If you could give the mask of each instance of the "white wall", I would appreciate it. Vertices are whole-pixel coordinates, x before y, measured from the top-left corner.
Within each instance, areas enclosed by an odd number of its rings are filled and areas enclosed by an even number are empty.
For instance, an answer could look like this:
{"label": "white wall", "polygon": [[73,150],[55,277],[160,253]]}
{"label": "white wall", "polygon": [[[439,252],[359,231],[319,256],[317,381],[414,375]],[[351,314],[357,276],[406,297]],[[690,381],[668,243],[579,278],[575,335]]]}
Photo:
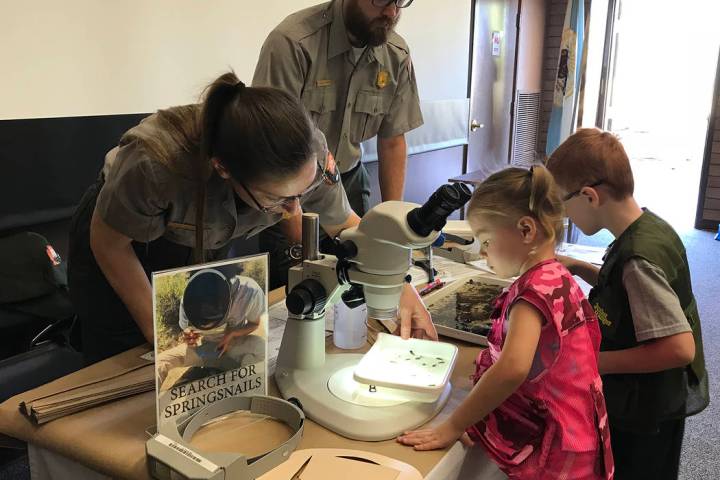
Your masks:
{"label": "white wall", "polygon": [[[216,76],[231,66],[243,80],[250,81],[260,47],[266,35],[280,20],[293,11],[314,4],[318,0],[114,0],[38,0],[31,2],[0,0],[0,119],[78,116],[149,112],[158,108],[195,101],[204,86]],[[412,50],[422,101],[433,101],[466,98],[470,8],[470,0],[416,0],[403,14],[398,30],[407,40]]]}
{"label": "white wall", "polygon": [[404,10],[397,31],[408,41],[411,51],[422,101],[434,101],[467,98],[470,33],[471,22],[470,17],[472,0],[415,0],[410,7]]}

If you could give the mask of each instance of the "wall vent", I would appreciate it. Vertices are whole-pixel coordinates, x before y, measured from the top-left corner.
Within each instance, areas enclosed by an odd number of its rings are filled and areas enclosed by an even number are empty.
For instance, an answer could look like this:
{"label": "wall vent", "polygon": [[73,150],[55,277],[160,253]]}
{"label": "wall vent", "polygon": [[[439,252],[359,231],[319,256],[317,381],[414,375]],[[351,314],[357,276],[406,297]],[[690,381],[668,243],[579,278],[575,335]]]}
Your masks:
{"label": "wall vent", "polygon": [[541,92],[521,92],[516,92],[513,132],[513,136],[511,156],[511,165],[522,167],[529,167],[535,162],[539,130],[541,99]]}

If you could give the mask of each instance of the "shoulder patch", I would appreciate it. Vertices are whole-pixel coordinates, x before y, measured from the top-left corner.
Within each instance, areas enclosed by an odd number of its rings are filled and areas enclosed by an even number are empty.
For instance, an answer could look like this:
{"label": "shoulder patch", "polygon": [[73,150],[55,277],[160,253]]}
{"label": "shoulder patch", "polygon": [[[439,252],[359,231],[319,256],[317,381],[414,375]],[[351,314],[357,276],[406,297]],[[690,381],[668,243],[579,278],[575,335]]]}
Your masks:
{"label": "shoulder patch", "polygon": [[398,34],[393,30],[388,37],[387,44],[393,47],[398,50],[399,50],[408,55],[410,54],[409,47],[405,40]]}
{"label": "shoulder patch", "polygon": [[327,9],[328,4],[320,4],[296,12],[291,14],[282,21],[275,29],[276,30],[294,41],[298,41],[314,34],[332,21],[332,13]]}

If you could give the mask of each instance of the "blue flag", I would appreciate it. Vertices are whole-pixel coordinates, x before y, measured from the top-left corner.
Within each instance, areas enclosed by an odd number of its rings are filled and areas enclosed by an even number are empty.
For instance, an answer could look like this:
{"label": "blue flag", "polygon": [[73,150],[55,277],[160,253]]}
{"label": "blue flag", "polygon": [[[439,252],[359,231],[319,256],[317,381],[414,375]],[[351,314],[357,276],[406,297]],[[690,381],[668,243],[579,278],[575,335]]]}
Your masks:
{"label": "blue flag", "polygon": [[583,0],[568,0],[564,23],[554,90],[553,103],[548,130],[546,146],[546,152],[548,156],[573,132],[578,106],[584,36],[584,24],[585,20]]}

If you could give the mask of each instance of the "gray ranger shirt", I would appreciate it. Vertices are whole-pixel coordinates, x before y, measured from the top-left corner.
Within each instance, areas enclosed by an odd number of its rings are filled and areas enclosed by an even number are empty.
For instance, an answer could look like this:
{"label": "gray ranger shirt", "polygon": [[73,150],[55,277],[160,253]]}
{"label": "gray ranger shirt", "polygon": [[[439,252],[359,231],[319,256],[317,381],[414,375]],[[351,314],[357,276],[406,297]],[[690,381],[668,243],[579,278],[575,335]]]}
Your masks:
{"label": "gray ranger shirt", "polygon": [[253,79],[253,86],[269,86],[282,89],[301,99],[317,125],[327,138],[329,149],[333,153],[341,172],[346,172],[356,166],[361,156],[360,142],[376,136],[391,137],[405,133],[423,124],[415,77],[407,44],[398,34],[391,32],[385,45],[365,48],[357,61],[348,37],[343,18],[342,1],[336,0],[299,11],[289,16],[270,33],[262,48]]}
{"label": "gray ranger shirt", "polygon": [[[103,170],[104,184],[97,198],[96,209],[103,221],[119,232],[139,242],[149,242],[161,237],[184,246],[193,247],[195,243],[195,204],[194,200],[195,182],[173,170],[146,152],[139,142],[131,140],[133,132],[140,128],[147,134],[161,136],[165,134],[158,127],[155,115],[151,115],[127,133],[116,147],[107,154]],[[280,221],[282,215],[265,213],[246,205],[237,198],[230,184],[214,171],[208,181],[204,233],[205,249],[218,249],[224,246],[233,238],[254,236],[264,229]],[[339,225],[346,221],[351,212],[347,198],[341,184],[330,185],[323,182],[302,204],[303,210],[318,213],[321,225]],[[187,152],[177,151],[177,161],[187,165],[196,160]]]}

